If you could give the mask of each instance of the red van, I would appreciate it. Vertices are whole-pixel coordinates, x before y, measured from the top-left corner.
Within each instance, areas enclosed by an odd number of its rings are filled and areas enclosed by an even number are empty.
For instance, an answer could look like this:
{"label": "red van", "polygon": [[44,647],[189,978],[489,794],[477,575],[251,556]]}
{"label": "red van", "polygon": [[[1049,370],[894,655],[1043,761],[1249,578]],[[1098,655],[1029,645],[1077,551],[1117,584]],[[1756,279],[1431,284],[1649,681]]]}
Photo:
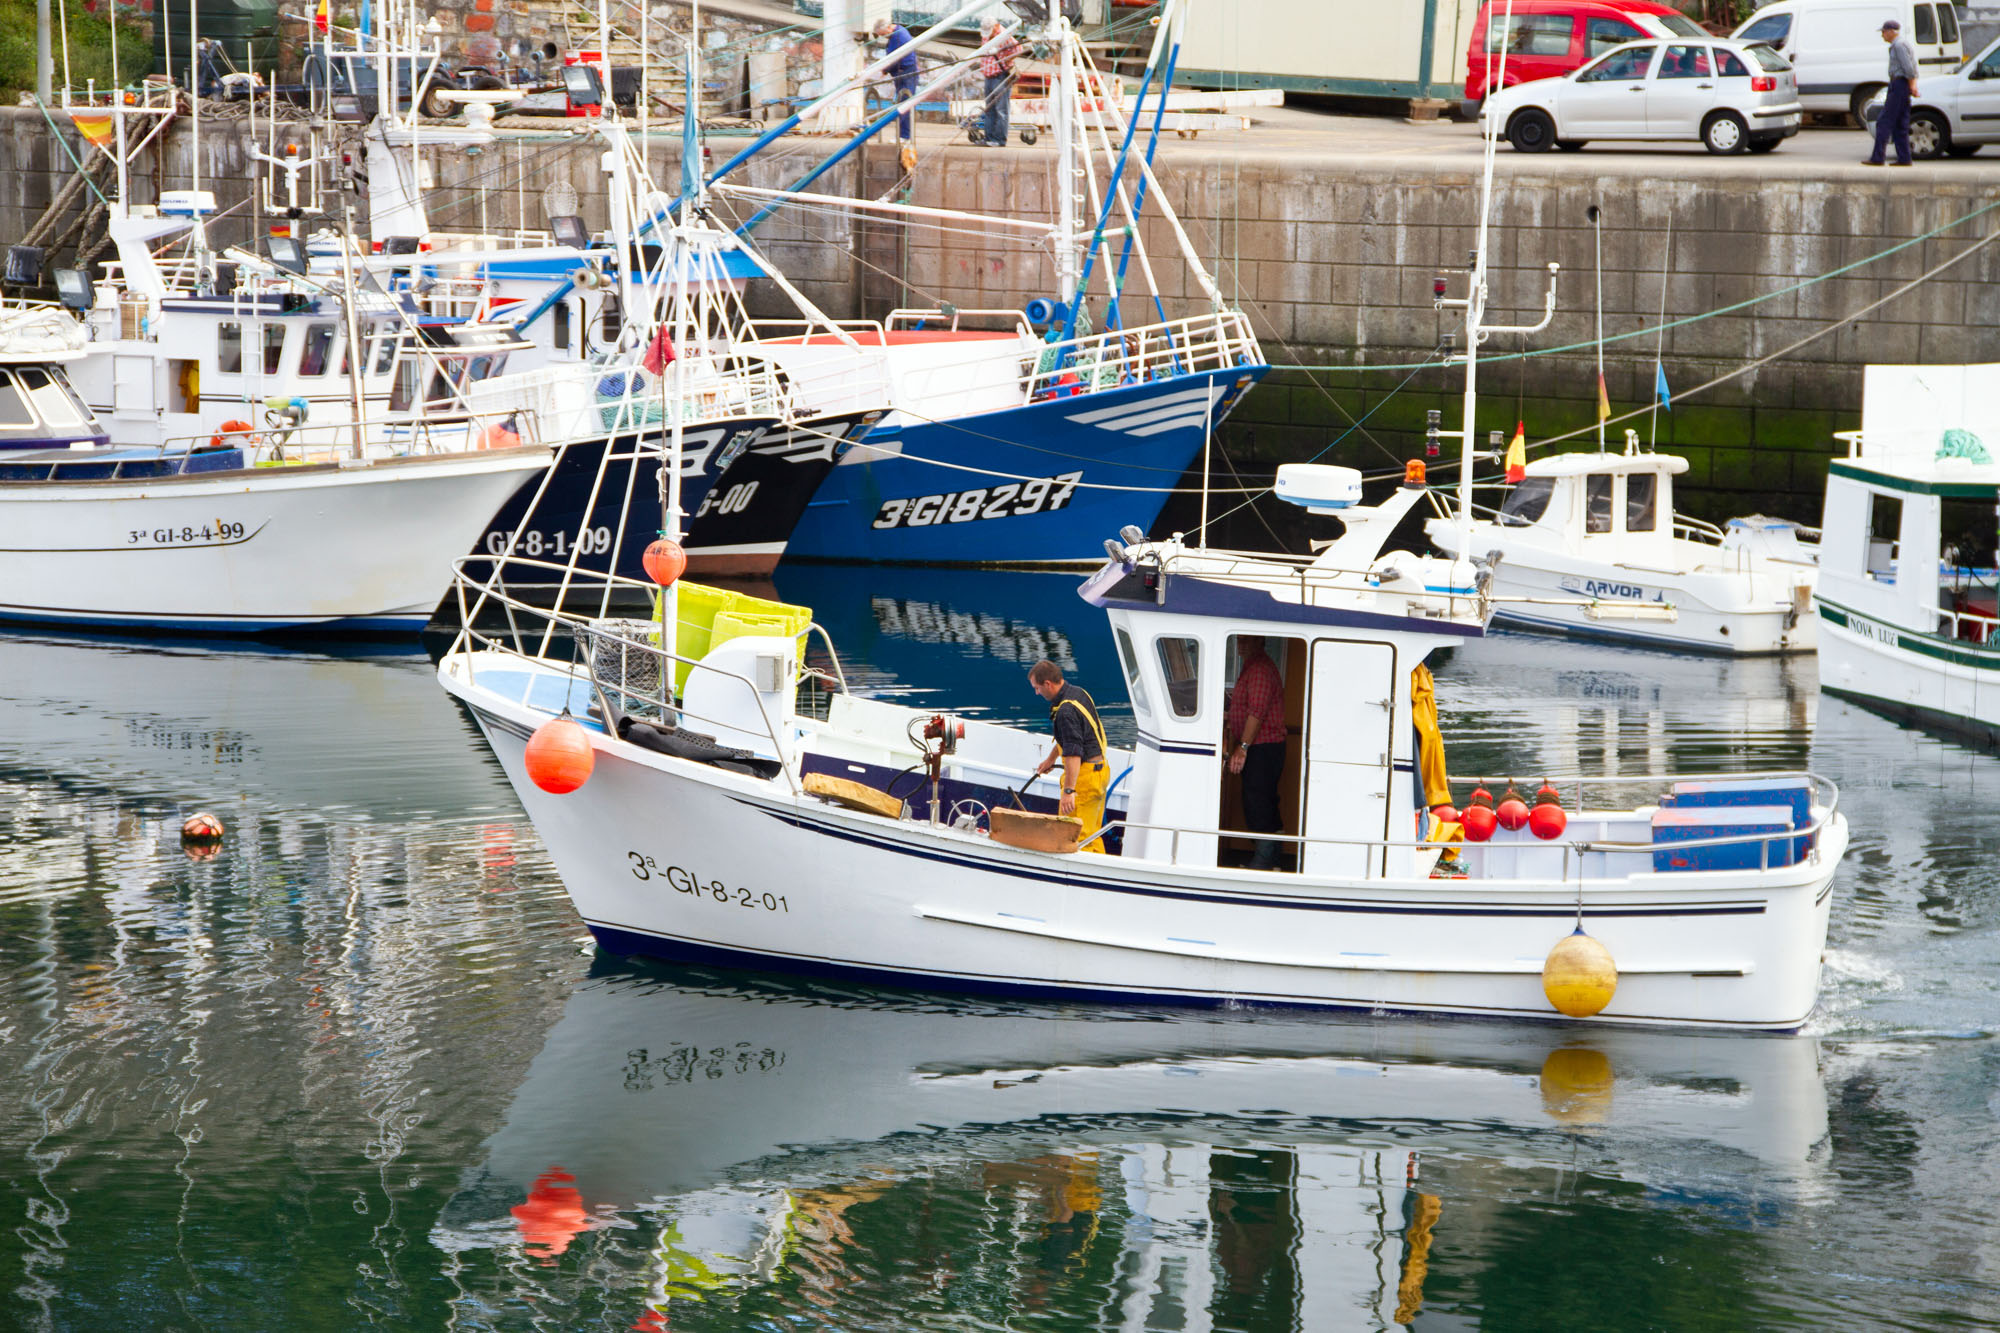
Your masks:
{"label": "red van", "polygon": [[1504,80],[1506,87],[1571,72],[1616,45],[1652,37],[1706,37],[1706,33],[1678,10],[1652,0],[1512,0],[1510,17],[1505,1],[1488,0],[1479,11],[1472,31],[1463,109],[1469,119],[1476,119],[1490,83],[1500,71],[1502,45],[1506,46]]}

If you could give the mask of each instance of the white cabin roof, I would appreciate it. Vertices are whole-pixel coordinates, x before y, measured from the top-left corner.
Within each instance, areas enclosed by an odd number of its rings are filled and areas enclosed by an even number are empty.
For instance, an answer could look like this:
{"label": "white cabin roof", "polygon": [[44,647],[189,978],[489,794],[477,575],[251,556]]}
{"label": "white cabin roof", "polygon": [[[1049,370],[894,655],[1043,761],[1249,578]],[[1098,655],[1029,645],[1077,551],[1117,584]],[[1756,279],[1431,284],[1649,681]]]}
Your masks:
{"label": "white cabin roof", "polygon": [[1649,453],[1631,454],[1592,453],[1561,453],[1532,460],[1527,464],[1526,473],[1529,477],[1564,477],[1597,474],[1611,475],[1647,472],[1675,475],[1686,472],[1688,461],[1676,455]]}

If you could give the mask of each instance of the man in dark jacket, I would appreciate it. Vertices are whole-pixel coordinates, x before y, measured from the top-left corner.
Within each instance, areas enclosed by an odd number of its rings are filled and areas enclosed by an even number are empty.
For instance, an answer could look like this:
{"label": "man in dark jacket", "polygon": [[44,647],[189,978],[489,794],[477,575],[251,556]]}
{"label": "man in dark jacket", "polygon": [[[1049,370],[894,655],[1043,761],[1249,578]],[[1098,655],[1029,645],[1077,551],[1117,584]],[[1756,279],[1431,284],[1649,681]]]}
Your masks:
{"label": "man in dark jacket", "polygon": [[1897,153],[1896,166],[1912,166],[1912,152],[1909,134],[1911,119],[1910,110],[1912,98],[1916,95],[1917,61],[1911,44],[1900,35],[1900,22],[1892,18],[1884,21],[1880,35],[1889,46],[1888,65],[1888,83],[1884,105],[1876,126],[1872,156],[1863,160],[1866,165],[1884,165],[1885,150],[1892,137]]}
{"label": "man in dark jacket", "polygon": [[[905,102],[916,93],[918,86],[918,62],[915,50],[908,50],[901,59],[891,62],[886,69],[893,78],[898,103]],[[911,46],[912,36],[905,27],[885,18],[876,23],[874,30],[876,36],[885,39],[885,49],[888,54]],[[907,141],[912,137],[913,115],[909,109],[899,113],[898,125],[899,139]]]}

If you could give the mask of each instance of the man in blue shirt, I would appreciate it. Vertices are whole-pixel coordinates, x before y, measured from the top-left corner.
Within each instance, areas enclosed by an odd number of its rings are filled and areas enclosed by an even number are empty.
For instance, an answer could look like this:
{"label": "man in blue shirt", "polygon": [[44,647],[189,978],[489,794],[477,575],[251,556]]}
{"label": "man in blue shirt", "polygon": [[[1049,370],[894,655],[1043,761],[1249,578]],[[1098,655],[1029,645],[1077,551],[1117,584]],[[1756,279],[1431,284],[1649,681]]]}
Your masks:
{"label": "man in blue shirt", "polygon": [[[918,63],[915,51],[910,49],[901,59],[891,62],[886,68],[894,80],[897,102],[904,102],[914,95],[918,86]],[[877,22],[873,31],[877,37],[885,39],[886,53],[892,53],[910,46],[913,39],[905,27],[886,18]],[[907,142],[912,136],[913,117],[911,110],[900,112],[898,121],[899,139]]]}
{"label": "man in blue shirt", "polygon": [[1916,93],[1917,63],[1913,48],[1900,34],[1900,23],[1892,18],[1884,21],[1881,31],[1882,39],[1889,45],[1888,80],[1885,102],[1876,126],[1872,157],[1863,160],[1865,165],[1884,165],[1885,149],[1893,137],[1897,155],[1895,166],[1912,166],[1912,153],[1909,135],[1911,101]]}

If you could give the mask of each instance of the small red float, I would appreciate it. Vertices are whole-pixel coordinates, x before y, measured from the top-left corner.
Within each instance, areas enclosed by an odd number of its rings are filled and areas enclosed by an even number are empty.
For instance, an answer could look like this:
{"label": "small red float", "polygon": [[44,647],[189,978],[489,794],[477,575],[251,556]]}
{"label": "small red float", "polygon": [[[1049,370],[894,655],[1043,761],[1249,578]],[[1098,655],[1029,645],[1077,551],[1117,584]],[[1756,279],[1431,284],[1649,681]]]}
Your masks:
{"label": "small red float", "polygon": [[1522,799],[1510,781],[1507,791],[1495,808],[1496,817],[1500,826],[1512,831],[1517,831],[1527,824],[1529,816],[1529,806]]}
{"label": "small red float", "polygon": [[219,843],[226,833],[222,822],[211,813],[200,812],[186,818],[181,829],[181,837],[184,843],[201,844]]}
{"label": "small red float", "polygon": [[1558,793],[1546,779],[1537,793],[1534,806],[1529,815],[1528,826],[1532,834],[1539,839],[1550,840],[1560,836],[1566,830],[1567,816],[1560,804]]}
{"label": "small red float", "polygon": [[1497,825],[1497,818],[1494,809],[1487,805],[1479,804],[1468,806],[1461,814],[1461,822],[1467,839],[1474,842],[1486,842],[1492,837]]}
{"label": "small red float", "polygon": [[687,557],[681,544],[669,538],[662,537],[649,544],[642,556],[642,564],[647,574],[658,585],[664,587],[672,585],[686,569]]}
{"label": "small red float", "polygon": [[566,713],[536,728],[526,747],[526,766],[529,777],[539,788],[552,794],[566,794],[581,788],[590,777],[594,764],[594,750],[583,727]]}
{"label": "small red float", "polygon": [[1431,807],[1430,813],[1437,822],[1444,823],[1456,823],[1460,821],[1460,812],[1447,801]]}

